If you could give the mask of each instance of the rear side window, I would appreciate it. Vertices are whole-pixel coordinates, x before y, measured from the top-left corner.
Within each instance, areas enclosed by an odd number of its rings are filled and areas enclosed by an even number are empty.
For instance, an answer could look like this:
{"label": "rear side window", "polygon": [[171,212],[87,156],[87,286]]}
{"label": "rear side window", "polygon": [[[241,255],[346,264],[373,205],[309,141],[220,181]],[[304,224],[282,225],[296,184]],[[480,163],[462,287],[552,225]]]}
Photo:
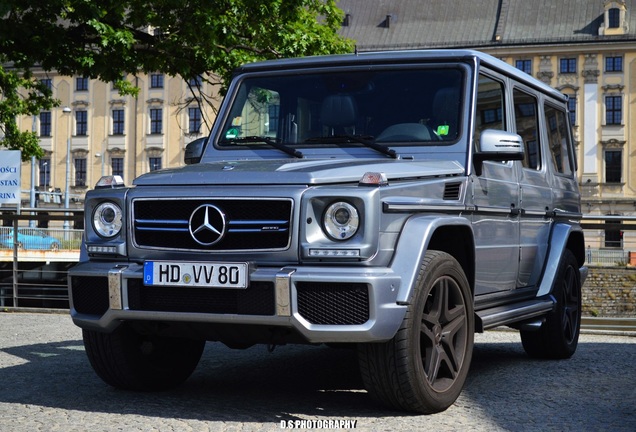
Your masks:
{"label": "rear side window", "polygon": [[541,156],[538,130],[538,117],[537,102],[536,98],[515,88],[513,92],[515,115],[516,132],[523,140],[525,151],[525,156],[523,162],[524,168],[537,170],[541,168]]}
{"label": "rear side window", "polygon": [[548,142],[553,166],[558,173],[569,176],[572,176],[574,170],[571,164],[572,159],[570,155],[571,144],[566,115],[565,111],[549,105],[545,105],[545,122],[547,129]]}

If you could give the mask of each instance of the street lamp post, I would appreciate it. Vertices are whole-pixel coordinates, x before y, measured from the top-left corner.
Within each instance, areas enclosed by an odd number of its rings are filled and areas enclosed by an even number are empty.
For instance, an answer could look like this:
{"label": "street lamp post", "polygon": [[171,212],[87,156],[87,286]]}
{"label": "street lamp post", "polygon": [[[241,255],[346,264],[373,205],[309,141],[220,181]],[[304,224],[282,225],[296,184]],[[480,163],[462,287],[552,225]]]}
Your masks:
{"label": "street lamp post", "polygon": [[[31,177],[30,200],[30,207],[33,208],[37,206],[35,188],[35,181],[36,177],[35,172],[36,160],[35,156],[32,156],[31,161]],[[37,116],[33,114],[32,119],[32,131],[35,135],[37,132]],[[36,227],[35,226],[35,220],[30,220],[28,225],[32,228]],[[31,212],[32,216],[36,213]]]}
{"label": "street lamp post", "polygon": [[48,181],[48,162],[43,162],[44,174],[44,181],[43,186],[45,191],[48,193],[48,187],[47,189]]}
{"label": "street lamp post", "polygon": [[[37,206],[35,188],[36,177],[35,174],[36,159],[35,156],[32,156],[31,161],[31,177],[30,200],[30,207],[33,208]],[[29,227],[34,228],[36,220],[29,220]],[[37,213],[31,212],[32,215],[35,215]]]}
{"label": "street lamp post", "polygon": [[[71,135],[71,108],[67,106],[68,107],[64,107],[62,111],[64,116],[68,115],[68,132],[67,145],[66,168],[65,193],[64,207],[67,211],[69,208],[69,195],[70,173]],[[64,230],[69,230],[70,226],[70,222],[67,218],[63,224]],[[70,214],[66,211],[65,215],[67,216]]]}

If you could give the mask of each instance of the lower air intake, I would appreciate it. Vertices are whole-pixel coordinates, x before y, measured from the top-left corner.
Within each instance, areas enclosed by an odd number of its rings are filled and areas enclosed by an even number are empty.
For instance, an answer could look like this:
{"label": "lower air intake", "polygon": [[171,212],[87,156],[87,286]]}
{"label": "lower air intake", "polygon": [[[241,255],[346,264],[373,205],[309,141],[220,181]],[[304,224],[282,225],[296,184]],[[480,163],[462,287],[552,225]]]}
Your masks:
{"label": "lower air intake", "polygon": [[359,283],[327,283],[299,282],[297,286],[298,310],[301,316],[312,324],[327,325],[359,325],[369,321],[369,297],[367,284]]}

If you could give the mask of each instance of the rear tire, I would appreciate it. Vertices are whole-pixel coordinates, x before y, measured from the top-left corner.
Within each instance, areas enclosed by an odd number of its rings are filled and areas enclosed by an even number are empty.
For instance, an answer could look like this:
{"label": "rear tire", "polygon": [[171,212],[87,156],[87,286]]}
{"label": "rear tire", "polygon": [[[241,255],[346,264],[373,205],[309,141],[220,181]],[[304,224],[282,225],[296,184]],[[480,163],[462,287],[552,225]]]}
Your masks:
{"label": "rear tire", "polygon": [[385,404],[398,409],[428,414],[444,411],[454,403],[463,388],[471,361],[474,339],[474,324],[473,301],[469,283],[459,263],[449,254],[437,251],[428,251],[425,256],[414,291],[403,322],[393,339],[385,343],[360,344],[358,350],[361,373],[365,386],[371,395]]}
{"label": "rear tire", "polygon": [[560,261],[552,293],[556,301],[555,310],[549,313],[540,329],[536,331],[520,331],[523,348],[529,356],[537,358],[552,359],[563,359],[570,358],[576,350],[578,343],[581,319],[581,286],[578,262],[570,250],[566,248]]}
{"label": "rear tire", "polygon": [[139,334],[130,324],[124,323],[112,333],[102,333],[83,329],[83,337],[85,349],[90,362],[97,375],[105,382],[114,387],[127,390],[156,391],[171,389],[183,383],[192,373],[200,360],[205,344],[205,340],[192,340],[192,339]]}

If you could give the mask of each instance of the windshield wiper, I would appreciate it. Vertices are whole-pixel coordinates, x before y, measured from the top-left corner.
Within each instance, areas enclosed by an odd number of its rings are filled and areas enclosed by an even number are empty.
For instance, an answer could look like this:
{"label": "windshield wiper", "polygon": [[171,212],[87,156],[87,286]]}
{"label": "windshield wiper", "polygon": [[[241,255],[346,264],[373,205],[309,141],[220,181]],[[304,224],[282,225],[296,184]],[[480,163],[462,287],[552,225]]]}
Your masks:
{"label": "windshield wiper", "polygon": [[289,155],[298,158],[302,158],[304,157],[303,153],[298,150],[294,149],[279,142],[275,139],[263,136],[246,136],[248,137],[235,138],[224,140],[222,142],[227,142],[240,143],[251,142],[264,143],[284,152]]}
{"label": "windshield wiper", "polygon": [[318,142],[322,143],[335,142],[333,143],[342,142],[354,142],[362,144],[365,146],[395,159],[400,158],[396,151],[386,146],[379,144],[374,141],[372,136],[352,135],[336,135],[334,136],[316,137],[307,139],[305,142]]}

